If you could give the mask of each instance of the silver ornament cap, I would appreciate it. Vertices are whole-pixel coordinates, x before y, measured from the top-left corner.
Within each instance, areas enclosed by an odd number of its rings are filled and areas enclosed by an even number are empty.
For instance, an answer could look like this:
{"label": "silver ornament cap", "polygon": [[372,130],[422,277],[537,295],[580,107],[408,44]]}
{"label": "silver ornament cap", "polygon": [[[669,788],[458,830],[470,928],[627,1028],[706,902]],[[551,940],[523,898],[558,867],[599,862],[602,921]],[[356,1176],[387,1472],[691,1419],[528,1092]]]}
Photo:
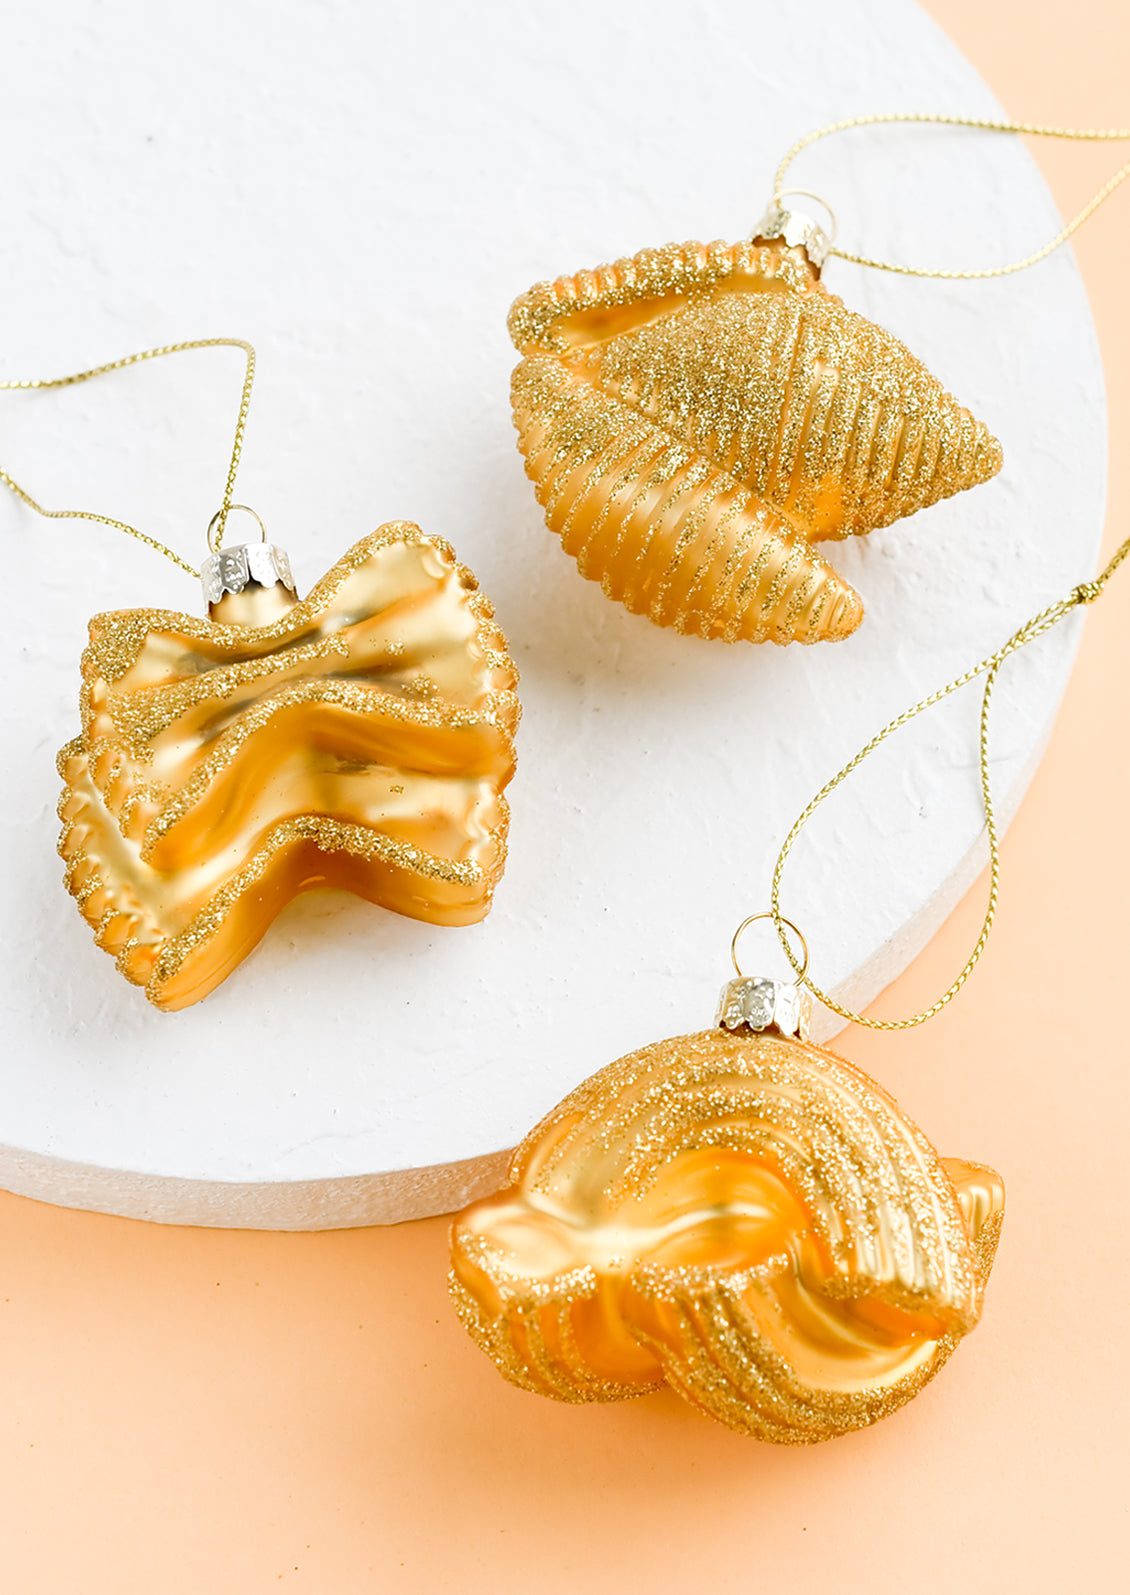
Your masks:
{"label": "silver ornament cap", "polygon": [[753,241],[783,241],[787,247],[802,247],[813,267],[819,271],[828,257],[834,240],[813,218],[803,212],[789,209],[776,200],[770,206],[754,231]]}
{"label": "silver ornament cap", "polygon": [[791,982],[783,982],[761,976],[743,977],[727,982],[721,993],[716,1019],[718,1027],[733,1031],[746,1028],[757,1033],[771,1031],[787,1037],[807,1039],[811,1012],[811,997],[806,989]]}
{"label": "silver ornament cap", "polygon": [[202,564],[201,577],[204,600],[209,609],[215,605],[227,594],[239,594],[252,584],[265,588],[281,586],[293,600],[298,598],[288,557],[285,551],[276,545],[264,542],[228,545],[209,555]]}

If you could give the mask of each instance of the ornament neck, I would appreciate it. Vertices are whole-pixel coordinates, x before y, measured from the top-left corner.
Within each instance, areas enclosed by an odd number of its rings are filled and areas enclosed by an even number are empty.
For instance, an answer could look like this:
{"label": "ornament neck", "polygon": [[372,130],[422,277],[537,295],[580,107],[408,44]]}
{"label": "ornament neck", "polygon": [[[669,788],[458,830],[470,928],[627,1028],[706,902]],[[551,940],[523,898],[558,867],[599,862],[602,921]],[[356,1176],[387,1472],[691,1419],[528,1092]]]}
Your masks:
{"label": "ornament neck", "polygon": [[279,546],[265,542],[229,545],[214,552],[203,563],[201,571],[202,587],[210,618],[220,624],[254,627],[262,627],[280,618],[299,602],[287,554]]}
{"label": "ornament neck", "polygon": [[[811,998],[804,985],[808,962],[807,942],[793,922],[778,917],[774,911],[749,915],[736,930],[731,945],[731,957],[737,977],[723,988],[716,1016],[716,1026],[729,1031],[745,1029],[755,1032],[769,1031],[787,1037],[804,1040],[808,1037],[811,1012]],[[746,976],[737,957],[742,936],[749,926],[764,919],[793,931],[802,949],[802,962],[794,965],[797,971],[797,981],[780,981],[762,976]],[[790,960],[795,957],[790,948]]]}
{"label": "ornament neck", "polygon": [[727,982],[721,993],[716,1019],[717,1026],[728,1031],[744,1029],[759,1033],[767,1031],[791,1038],[808,1039],[812,999],[801,985],[759,976],[743,977]]}
{"label": "ornament neck", "polygon": [[753,237],[755,243],[771,242],[801,248],[817,277],[832,248],[834,235],[830,235],[809,215],[801,211],[789,209],[781,202],[782,196],[778,196],[772,202],[756,228]]}

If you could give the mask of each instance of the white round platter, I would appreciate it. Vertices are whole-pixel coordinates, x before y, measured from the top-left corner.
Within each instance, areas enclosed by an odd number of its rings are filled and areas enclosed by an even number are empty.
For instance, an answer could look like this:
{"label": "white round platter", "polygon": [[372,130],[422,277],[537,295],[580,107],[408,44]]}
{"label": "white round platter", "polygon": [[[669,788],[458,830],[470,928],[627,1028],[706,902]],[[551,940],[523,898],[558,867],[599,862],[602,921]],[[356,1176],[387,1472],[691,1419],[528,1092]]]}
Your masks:
{"label": "white round platter", "polygon": [[[402,517],[452,541],[492,598],[524,678],[509,865],[487,923],[438,931],[340,895],[312,894],[287,908],[255,954],[209,999],[175,1016],[156,1013],[95,946],[59,879],[54,752],[77,731],[78,663],[90,614],[139,604],[199,612],[197,587],[158,557],[101,526],[40,521],[15,500],[0,502],[8,597],[0,653],[4,698],[0,1185],[53,1202],[170,1222],[291,1229],[387,1222],[448,1210],[499,1182],[504,1150],[584,1075],[644,1042],[710,1024],[735,923],[765,905],[775,850],[806,800],[884,721],[967,667],[1094,568],[1104,508],[1105,416],[1101,369],[1085,296],[1068,250],[1020,276],[980,284],[906,280],[829,262],[824,281],[850,304],[895,331],[1003,441],[1007,465],[998,480],[830,554],[866,601],[866,622],[850,641],[815,648],[731,647],[666,634],[604,599],[546,533],[512,437],[504,317],[511,298],[538,280],[672,240],[744,237],[763,211],[777,158],[804,129],[851,112],[920,107],[999,115],[991,93],[910,0],[814,0],[800,8],[736,0],[575,0],[568,8],[511,0],[404,7],[202,0],[190,8],[58,0],[9,17],[0,134],[9,153],[0,259],[3,376],[54,375],[170,340],[233,334],[254,340],[261,360],[238,496],[256,507],[307,587],[359,536]],[[798,847],[783,902],[810,939],[816,978],[857,1004],[874,997],[929,939],[982,865],[975,697],[918,720],[837,794]],[[239,379],[237,355],[211,352],[179,357],[58,394],[0,394],[0,462],[51,505],[79,503],[134,522],[196,559],[222,487]],[[845,246],[901,260],[977,266],[1024,255],[1059,223],[1030,157],[1014,140],[940,130],[888,129],[833,140],[806,153],[791,175],[835,204]],[[1004,819],[1014,812],[1046,741],[1078,639],[1074,618],[1006,669],[992,767]]]}

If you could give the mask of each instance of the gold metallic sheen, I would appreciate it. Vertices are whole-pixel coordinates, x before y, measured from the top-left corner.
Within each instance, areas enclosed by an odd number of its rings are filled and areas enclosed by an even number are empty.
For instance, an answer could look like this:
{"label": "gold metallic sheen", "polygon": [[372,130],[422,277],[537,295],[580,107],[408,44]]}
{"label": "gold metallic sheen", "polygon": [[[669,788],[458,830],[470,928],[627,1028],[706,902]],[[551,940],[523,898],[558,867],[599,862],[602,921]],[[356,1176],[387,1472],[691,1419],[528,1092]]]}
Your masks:
{"label": "gold metallic sheen", "polygon": [[451,1289],[465,1327],[513,1384],[566,1401],[617,1400],[668,1384],[693,1405],[737,1431],[777,1443],[813,1443],[874,1423],[917,1394],[978,1319],[1003,1215],[1003,1186],[991,1169],[939,1156],[891,1097],[860,1071],[831,1052],[795,1039],[715,1030],[653,1044],[618,1061],[579,1087],[531,1133],[512,1158],[509,1189],[464,1211],[453,1223]]}
{"label": "gold metallic sheen", "polygon": [[508,811],[502,793],[513,773],[517,675],[490,606],[449,546],[406,523],[389,524],[355,545],[300,603],[278,586],[225,595],[208,621],[157,610],[128,610],[95,617],[83,662],[82,735],[59,754],[66,883],[100,944],[159,1009],[180,1009],[205,997],[248,955],[286,902],[306,889],[332,885],[433,925],[465,925],[484,918],[505,862]]}
{"label": "gold metallic sheen", "polygon": [[1002,463],[1000,446],[899,341],[827,293],[802,249],[756,240],[736,245],[690,243],[647,250],[609,266],[536,286],[513,304],[507,326],[523,357],[513,374],[512,400],[520,447],[547,520],[586,577],[600,581],[607,594],[659,624],[704,636],[782,643],[842,638],[858,627],[863,611],[859,597],[810,544],[870,531],[995,475]]}

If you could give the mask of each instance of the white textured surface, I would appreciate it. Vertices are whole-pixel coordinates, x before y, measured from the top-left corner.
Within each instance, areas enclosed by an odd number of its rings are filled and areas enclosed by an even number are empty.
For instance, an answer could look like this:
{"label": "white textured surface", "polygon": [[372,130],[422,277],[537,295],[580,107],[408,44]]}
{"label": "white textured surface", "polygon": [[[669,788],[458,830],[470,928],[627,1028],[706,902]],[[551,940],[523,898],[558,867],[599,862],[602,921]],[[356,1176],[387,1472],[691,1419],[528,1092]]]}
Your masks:
{"label": "white textured surface", "polygon": [[[159,1016],[95,946],[58,879],[53,753],[76,730],[77,662],[90,612],[145,603],[197,610],[195,586],[147,551],[81,522],[49,527],[13,502],[0,503],[11,598],[0,650],[8,701],[1,817],[8,848],[1,979],[0,1184],[62,1203],[185,1222],[296,1228],[388,1220],[441,1210],[497,1180],[497,1154],[581,1077],[634,1045],[709,1022],[735,922],[765,904],[771,862],[786,828],[817,787],[885,720],[965,667],[1093,568],[1102,518],[1105,421],[1100,367],[1083,292],[1069,254],[997,284],[918,283],[829,264],[828,286],[903,337],[1005,443],[1002,478],[831,555],[864,597],[868,618],[853,640],[821,649],[726,648],[657,631],[584,583],[544,529],[509,428],[506,307],[531,282],[672,239],[743,236],[761,212],[777,157],[801,130],[849,112],[915,106],[995,113],[993,98],[927,18],[905,0],[810,0],[804,9],[734,0],[582,0],[558,9],[519,0],[395,7],[204,0],[191,8],[55,0],[7,19],[0,131],[8,154],[0,264],[3,374],[56,374],[166,340],[225,333],[255,340],[262,361],[239,496],[257,506],[305,587],[355,539],[385,519],[409,518],[452,540],[492,597],[523,672],[524,713],[508,872],[486,925],[442,933],[327,893],[292,905],[253,958],[202,1006]],[[978,867],[973,698],[920,721],[838,793],[800,847],[784,901],[810,938],[816,977],[860,999],[877,991],[921,947]],[[52,504],[79,502],[138,523],[196,558],[220,493],[238,378],[236,354],[190,355],[60,395],[0,394],[0,462]],[[804,156],[793,177],[833,200],[847,247],[922,261],[980,264],[1025,253],[1058,222],[1026,153],[1008,140],[899,130],[836,140]],[[1076,621],[1008,668],[994,777],[1010,814],[1037,761],[1075,649]]]}

